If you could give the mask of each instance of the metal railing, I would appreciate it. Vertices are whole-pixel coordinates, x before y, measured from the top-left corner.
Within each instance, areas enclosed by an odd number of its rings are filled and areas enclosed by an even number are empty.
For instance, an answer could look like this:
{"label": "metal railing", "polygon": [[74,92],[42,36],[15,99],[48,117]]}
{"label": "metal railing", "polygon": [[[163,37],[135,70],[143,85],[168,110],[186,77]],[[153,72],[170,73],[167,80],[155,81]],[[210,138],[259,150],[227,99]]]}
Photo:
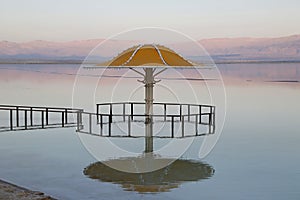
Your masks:
{"label": "metal railing", "polygon": [[[20,106],[12,105],[0,105],[0,131],[7,131],[26,130],[52,128],[69,127],[76,127],[78,132],[105,137],[146,137],[142,130],[149,121],[153,124],[154,130],[158,126],[163,127],[159,130],[164,134],[154,134],[153,137],[164,138],[181,138],[211,134],[215,133],[215,106],[191,104],[163,103],[153,103],[153,115],[146,115],[144,111],[144,103],[138,102],[123,102],[121,103],[111,103],[97,104],[97,112],[93,113],[85,112],[81,109],[54,107]],[[113,129],[117,127],[119,130]]]}
{"label": "metal railing", "polygon": [[42,107],[32,106],[0,105],[0,110],[1,114],[0,116],[6,115],[8,115],[8,121],[6,116],[4,120],[1,120],[0,127],[0,131],[12,131],[19,130],[40,129],[48,128],[69,127],[73,127],[77,126],[77,122],[71,115],[75,113],[80,113],[84,111],[81,109],[66,108],[56,107]]}
{"label": "metal railing", "polygon": [[[169,126],[169,130],[167,134],[159,135],[155,135],[152,137],[167,138],[182,138],[192,136],[197,136],[211,134],[215,133],[215,106],[206,105],[188,104],[166,103],[153,103],[153,109],[155,114],[151,115],[145,115],[143,110],[145,104],[140,102],[123,102],[121,103],[109,103],[97,104],[97,113],[82,112],[80,117],[78,119],[87,119],[80,122],[80,126],[77,131],[93,135],[109,137],[144,137],[144,135],[139,135],[134,133],[132,126],[133,123],[138,123],[143,124],[147,123],[147,119],[151,118],[153,124],[163,123],[167,126]],[[126,128],[123,127],[123,134],[119,134],[120,131],[112,131],[112,126],[116,124],[126,124]],[[200,131],[201,126],[207,128],[206,131]],[[187,126],[190,130],[185,130]],[[140,109],[136,107],[140,105]],[[191,132],[191,126],[193,127]]]}

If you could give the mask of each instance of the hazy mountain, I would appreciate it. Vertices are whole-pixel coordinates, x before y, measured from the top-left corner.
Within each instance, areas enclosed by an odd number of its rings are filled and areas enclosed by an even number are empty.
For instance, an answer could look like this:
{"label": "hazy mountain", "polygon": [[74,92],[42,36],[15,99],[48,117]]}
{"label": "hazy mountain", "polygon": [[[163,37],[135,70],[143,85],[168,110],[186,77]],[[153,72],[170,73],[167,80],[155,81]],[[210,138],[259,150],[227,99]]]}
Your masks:
{"label": "hazy mountain", "polygon": [[[300,35],[296,35],[292,36],[275,38],[223,38],[205,39],[198,41],[209,53],[216,61],[229,61],[252,60],[265,61],[274,60],[282,60],[291,61],[300,60]],[[40,40],[20,43],[5,41],[0,41],[0,61],[11,60],[83,60],[89,53],[93,49],[101,42],[105,39],[94,39],[92,40],[73,41],[65,42],[58,42],[42,41]],[[106,42],[104,47],[99,50],[96,55],[100,58],[113,56],[116,50],[122,51],[123,49],[137,43],[133,41],[124,41],[110,40]],[[188,44],[176,44],[182,46],[182,49],[187,49],[183,54],[184,56],[193,57],[198,56],[193,54],[193,49],[188,48]]]}
{"label": "hazy mountain", "polygon": [[211,55],[216,56],[220,59],[221,57],[235,60],[238,59],[261,60],[300,60],[300,35],[294,35],[294,36],[275,38],[225,38],[207,39],[199,41],[206,49]]}

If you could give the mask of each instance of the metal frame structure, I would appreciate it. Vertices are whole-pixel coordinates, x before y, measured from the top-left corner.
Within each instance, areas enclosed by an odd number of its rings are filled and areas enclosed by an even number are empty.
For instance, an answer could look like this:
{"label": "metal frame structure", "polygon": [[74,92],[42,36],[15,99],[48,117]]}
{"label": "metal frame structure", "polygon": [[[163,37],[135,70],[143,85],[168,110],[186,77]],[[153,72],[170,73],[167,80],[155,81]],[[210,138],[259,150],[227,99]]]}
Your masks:
{"label": "metal frame structure", "polygon": [[71,114],[80,113],[84,111],[82,109],[78,109],[57,107],[44,107],[30,106],[0,105],[0,112],[8,113],[8,124],[0,124],[0,132],[7,131],[27,130],[38,129],[54,128],[67,127],[73,127],[77,126],[77,121],[72,120]]}
{"label": "metal frame structure", "polygon": [[[97,104],[97,113],[82,112],[78,118],[80,125],[77,131],[83,133],[103,137],[118,137],[139,138],[144,137],[153,142],[153,138],[182,138],[200,136],[212,134],[215,132],[215,114],[216,110],[215,106],[206,105],[190,104],[166,103],[153,103],[152,109],[161,110],[155,114],[146,115],[141,107],[146,104],[142,102],[120,102],[118,103],[107,103]],[[165,124],[169,129],[168,133],[163,135],[156,135],[146,136],[135,133],[132,127],[134,123],[142,125],[143,123],[147,129],[149,117],[151,120],[152,129],[154,124]],[[128,126],[124,130],[125,134],[117,133],[111,129],[117,125]],[[145,145],[145,152],[153,150],[151,146]],[[206,129],[204,132],[199,131],[201,127]],[[187,126],[194,128],[186,130]],[[151,145],[151,141],[147,143]]]}
{"label": "metal frame structure", "polygon": [[[160,117],[160,115],[154,114],[153,111],[154,102],[153,93],[154,85],[161,80],[154,80],[157,76],[165,71],[169,68],[179,68],[186,69],[203,68],[203,66],[194,64],[185,59],[181,56],[177,54],[181,60],[183,59],[186,66],[177,65],[177,63],[169,65],[157,45],[153,44],[142,44],[137,46],[130,50],[133,53],[122,63],[115,64],[114,62],[119,58],[117,57],[112,59],[111,63],[107,65],[103,66],[91,67],[84,67],[87,69],[105,68],[114,69],[127,68],[133,71],[142,77],[144,79],[138,81],[144,84],[145,90],[145,103],[143,103],[145,107],[144,112],[137,115],[132,113],[128,115],[123,112],[123,119],[125,122],[128,117],[128,136],[131,136],[130,131],[130,124],[134,116],[146,117],[144,122],[145,126],[145,153],[153,152],[153,118]],[[145,56],[145,63],[139,64],[132,66],[135,57],[141,49],[146,46],[149,46],[150,48],[154,48],[156,53],[159,55],[159,60],[156,67],[154,63],[147,63]],[[101,120],[99,124],[100,124],[100,135],[102,135],[103,127],[103,123],[102,121],[103,117],[108,117],[108,136],[111,137],[112,136],[111,131],[112,118],[118,116],[112,113],[112,103],[111,105],[109,114],[106,114],[99,112],[99,103],[97,106],[97,111],[96,115],[98,124],[99,116]],[[168,115],[164,114],[164,118],[170,117],[172,124],[172,134],[174,137],[174,119],[179,117],[182,124],[182,137],[184,137],[184,128],[185,116],[189,121],[192,116],[190,112],[185,115],[181,112],[178,116],[176,115]],[[215,107],[210,105],[209,120],[208,124],[209,128],[209,133],[213,133],[215,129]],[[202,113],[200,108],[200,112],[194,115],[195,117],[195,125],[201,124]],[[89,124],[93,120],[91,119],[94,114],[90,113],[82,113],[89,115]],[[198,136],[198,130],[196,127],[194,136]],[[92,134],[91,127],[87,133]],[[189,107],[193,104],[187,104]],[[124,106],[123,110],[125,110],[125,101]],[[178,104],[181,106],[186,104]],[[197,105],[197,106],[201,108],[201,105]],[[196,118],[200,118],[200,123],[198,119]],[[172,53],[176,54],[173,50]]]}

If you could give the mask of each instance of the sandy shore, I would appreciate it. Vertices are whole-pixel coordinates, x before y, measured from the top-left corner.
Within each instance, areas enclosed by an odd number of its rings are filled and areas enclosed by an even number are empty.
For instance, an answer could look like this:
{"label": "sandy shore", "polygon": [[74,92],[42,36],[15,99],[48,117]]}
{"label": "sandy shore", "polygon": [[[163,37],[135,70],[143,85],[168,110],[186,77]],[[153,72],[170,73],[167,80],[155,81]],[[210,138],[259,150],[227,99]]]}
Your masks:
{"label": "sandy shore", "polygon": [[0,180],[0,200],[55,200],[55,199],[48,196],[41,192],[36,191],[32,191],[7,182],[2,180]]}

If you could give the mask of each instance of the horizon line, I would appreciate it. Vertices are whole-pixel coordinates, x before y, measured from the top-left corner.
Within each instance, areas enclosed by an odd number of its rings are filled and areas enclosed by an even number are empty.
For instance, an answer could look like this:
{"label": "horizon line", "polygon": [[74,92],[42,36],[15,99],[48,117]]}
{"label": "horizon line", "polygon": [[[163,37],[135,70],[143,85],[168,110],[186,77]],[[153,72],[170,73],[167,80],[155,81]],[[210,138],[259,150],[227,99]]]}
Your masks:
{"label": "horizon line", "polygon": [[[4,42],[21,43],[27,43],[40,41],[44,42],[63,43],[73,42],[84,41],[104,40],[108,40],[125,41],[134,41],[134,39],[121,40],[116,39],[100,38],[90,38],[88,39],[83,39],[65,40],[54,40],[40,39],[21,41],[16,41],[8,40],[4,39],[0,40],[0,42]],[[274,37],[275,36],[265,37],[255,37],[251,36],[225,37],[213,37],[209,38],[195,39],[197,41],[207,40],[220,39],[276,39],[281,38],[296,37],[300,37],[300,33],[296,33],[298,34],[293,34],[285,35]]]}

